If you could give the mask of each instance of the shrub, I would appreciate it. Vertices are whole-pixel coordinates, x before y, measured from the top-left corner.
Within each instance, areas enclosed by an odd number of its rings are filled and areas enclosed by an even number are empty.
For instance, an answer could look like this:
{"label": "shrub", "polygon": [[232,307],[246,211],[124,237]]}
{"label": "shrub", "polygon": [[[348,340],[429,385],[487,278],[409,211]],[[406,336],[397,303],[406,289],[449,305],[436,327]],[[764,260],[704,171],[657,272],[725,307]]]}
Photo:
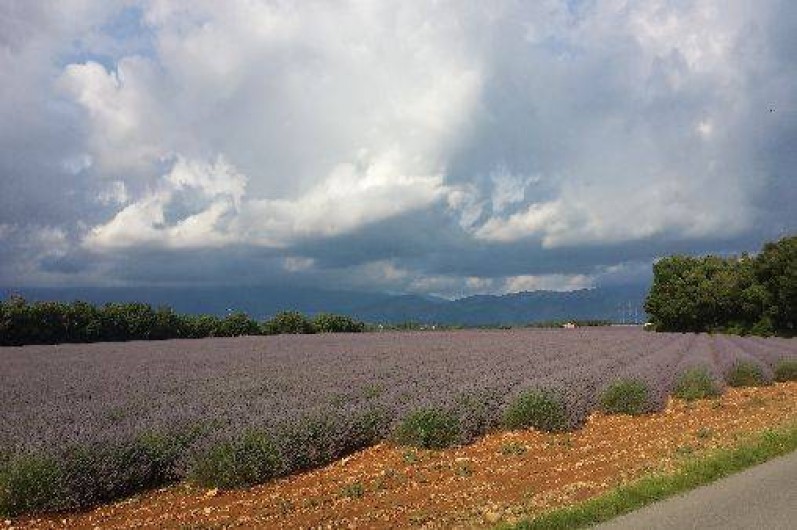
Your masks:
{"label": "shrub", "polygon": [[313,325],[316,331],[322,333],[360,332],[364,331],[365,327],[364,323],[355,320],[347,316],[324,313],[321,313],[314,318]]}
{"label": "shrub", "polygon": [[189,473],[189,478],[195,483],[204,487],[235,488],[262,483],[281,474],[283,470],[282,459],[275,445],[267,434],[250,430],[237,440],[219,442],[196,459]]}
{"label": "shrub", "polygon": [[501,403],[500,394],[493,390],[482,390],[476,391],[472,390],[459,396],[451,412],[457,417],[460,434],[459,442],[468,443],[499,426],[501,421]]}
{"label": "shrub", "polygon": [[212,315],[182,315],[181,320],[180,335],[186,338],[201,338],[214,336],[221,325],[221,319]]}
{"label": "shrub", "polygon": [[396,442],[402,445],[409,445],[429,449],[438,449],[453,445],[458,441],[459,429],[459,422],[457,417],[450,412],[440,409],[427,408],[414,411],[403,420],[396,430],[394,437]]}
{"label": "shrub", "polygon": [[251,335],[255,335],[259,334],[260,330],[259,326],[256,321],[249,318],[246,313],[240,312],[235,312],[228,315],[223,319],[218,322],[213,334],[214,336],[227,337],[231,337]]}
{"label": "shrub", "polygon": [[699,368],[692,368],[685,371],[678,377],[674,391],[675,396],[682,399],[689,400],[702,399],[719,395],[720,391],[709,372],[706,368],[701,367]]}
{"label": "shrub", "polygon": [[171,482],[179,478],[175,467],[182,454],[200,435],[203,429],[196,428],[170,434],[146,433],[137,436],[132,444],[118,452],[120,461],[116,466],[127,471],[125,490],[134,491],[147,488],[156,487]]}
{"label": "shrub", "polygon": [[726,380],[729,386],[736,387],[759,386],[765,384],[765,380],[763,372],[760,366],[755,363],[747,361],[737,361],[726,374]]}
{"label": "shrub", "polygon": [[508,442],[503,444],[500,449],[501,454],[505,456],[519,456],[525,454],[528,448],[523,444],[519,442]]}
{"label": "shrub", "polygon": [[52,505],[59,496],[62,480],[61,471],[57,463],[54,459],[37,455],[22,455],[5,462],[0,472],[0,514],[7,516],[13,516],[25,513],[32,513],[60,507]]}
{"label": "shrub", "polygon": [[285,457],[285,465],[291,473],[324,465],[338,458],[351,451],[349,445],[353,441],[348,439],[344,422],[337,416],[331,413],[329,416],[311,415],[293,421],[289,424],[283,425],[278,436],[278,442]]}
{"label": "shrub", "polygon": [[391,420],[391,416],[387,410],[381,407],[374,406],[356,415],[350,423],[349,429],[346,438],[348,442],[347,450],[355,451],[378,443],[382,438],[388,427]]}
{"label": "shrub", "polygon": [[262,329],[263,333],[271,335],[278,334],[306,334],[315,332],[312,322],[307,319],[303,314],[295,311],[284,311],[277,314],[272,318],[264,322]]}
{"label": "shrub", "polygon": [[567,417],[566,408],[561,398],[557,396],[552,392],[543,390],[533,390],[520,395],[507,409],[504,415],[503,422],[508,429],[516,429],[533,428],[547,432],[565,430],[567,425]]}
{"label": "shrub", "polygon": [[793,381],[797,381],[797,359],[780,359],[775,366],[774,373],[775,371],[775,380],[780,382]]}
{"label": "shrub", "polygon": [[604,412],[612,414],[626,414],[637,415],[647,412],[651,406],[651,401],[650,390],[644,382],[634,379],[620,379],[609,386],[600,394],[599,401],[600,407]]}
{"label": "shrub", "polygon": [[354,498],[358,498],[362,497],[365,493],[365,488],[359,480],[354,482],[341,488],[341,495],[345,497]]}
{"label": "shrub", "polygon": [[166,435],[151,433],[140,434],[126,443],[97,443],[89,445],[75,445],[57,448],[45,454],[27,454],[11,457],[0,463],[0,513],[10,514],[83,509],[124,496],[137,491],[159,486],[177,479],[176,463],[187,446],[196,438],[198,430]]}

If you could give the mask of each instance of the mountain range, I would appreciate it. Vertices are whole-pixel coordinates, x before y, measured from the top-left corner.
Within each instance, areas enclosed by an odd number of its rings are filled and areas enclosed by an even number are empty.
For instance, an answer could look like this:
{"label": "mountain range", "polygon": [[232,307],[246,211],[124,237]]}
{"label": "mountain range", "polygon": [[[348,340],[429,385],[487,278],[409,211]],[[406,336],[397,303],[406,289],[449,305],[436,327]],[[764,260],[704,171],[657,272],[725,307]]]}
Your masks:
{"label": "mountain range", "polygon": [[472,326],[527,323],[545,321],[600,319],[621,322],[643,321],[646,317],[642,308],[648,288],[647,284],[599,287],[566,292],[544,291],[520,292],[501,295],[477,295],[451,300],[430,296],[332,290],[303,287],[259,286],[144,287],[29,287],[0,289],[0,294],[4,299],[13,294],[21,295],[30,301],[43,300],[73,301],[81,300],[98,304],[109,302],[145,302],[154,306],[167,305],[182,313],[223,315],[233,311],[242,311],[257,319],[264,319],[282,310],[296,310],[311,315],[323,312],[346,314],[367,322],[391,324],[406,322]]}

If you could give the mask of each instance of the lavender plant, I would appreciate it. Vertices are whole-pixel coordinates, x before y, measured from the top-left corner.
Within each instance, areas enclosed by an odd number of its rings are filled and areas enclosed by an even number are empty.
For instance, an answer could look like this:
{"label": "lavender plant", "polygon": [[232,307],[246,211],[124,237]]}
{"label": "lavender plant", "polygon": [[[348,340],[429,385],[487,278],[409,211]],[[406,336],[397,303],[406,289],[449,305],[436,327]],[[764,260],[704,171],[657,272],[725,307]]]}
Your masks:
{"label": "lavender plant", "polygon": [[460,428],[458,418],[450,411],[437,408],[424,408],[413,412],[403,419],[396,430],[394,436],[396,442],[403,445],[410,445],[428,449],[441,449],[455,444],[458,440]]}
{"label": "lavender plant", "polygon": [[747,361],[737,361],[728,371],[726,377],[728,384],[733,387],[738,387],[757,386],[765,384],[764,374],[760,366],[755,363]]}
{"label": "lavender plant", "polygon": [[693,367],[681,373],[677,380],[673,395],[679,398],[691,401],[691,400],[702,399],[719,395],[720,391],[708,369],[704,367]]}
{"label": "lavender plant", "polygon": [[577,429],[598,405],[599,395],[619,377],[641,381],[647,390],[648,410],[655,409],[677,385],[679,376],[687,369],[704,366],[721,389],[722,377],[738,360],[751,361],[771,375],[779,359],[797,363],[797,341],[784,339],[733,338],[657,333],[625,328],[595,328],[570,330],[444,331],[437,333],[401,332],[358,334],[285,335],[148,342],[0,347],[0,513],[9,514],[82,508],[174,481],[189,479],[203,485],[229,487],[253,483],[327,463],[385,439],[429,447],[467,443],[502,424],[530,389],[544,389],[564,411],[564,427],[557,411],[553,424],[528,420],[527,426]]}
{"label": "lavender plant", "polygon": [[604,412],[612,414],[620,414],[639,415],[650,411],[652,407],[651,398],[651,392],[649,386],[643,381],[635,379],[626,378],[617,380],[603,390],[599,399],[600,403],[600,407]]}
{"label": "lavender plant", "polygon": [[554,391],[543,389],[536,389],[522,393],[507,409],[504,416],[504,425],[510,429],[534,428],[544,431],[560,431],[565,429],[567,425],[567,415],[564,402]]}
{"label": "lavender plant", "polygon": [[779,360],[775,366],[775,380],[779,382],[792,381],[797,381],[797,359],[788,359],[784,358]]}

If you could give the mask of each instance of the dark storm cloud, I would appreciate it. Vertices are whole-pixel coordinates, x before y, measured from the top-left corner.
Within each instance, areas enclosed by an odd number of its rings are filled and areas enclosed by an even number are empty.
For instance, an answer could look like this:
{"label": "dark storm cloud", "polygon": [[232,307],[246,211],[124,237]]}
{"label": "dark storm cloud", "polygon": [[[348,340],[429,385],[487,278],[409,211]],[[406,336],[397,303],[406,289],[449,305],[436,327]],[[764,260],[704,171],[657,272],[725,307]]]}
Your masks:
{"label": "dark storm cloud", "polygon": [[797,60],[797,8],[791,2],[631,2],[620,7],[611,2],[379,3],[306,3],[289,8],[265,2],[228,2],[223,11],[212,1],[29,2],[13,0],[0,6],[0,224],[1,284],[243,284],[272,283],[458,295],[535,288],[564,289],[648,278],[652,260],[665,254],[753,251],[764,241],[796,230]]}

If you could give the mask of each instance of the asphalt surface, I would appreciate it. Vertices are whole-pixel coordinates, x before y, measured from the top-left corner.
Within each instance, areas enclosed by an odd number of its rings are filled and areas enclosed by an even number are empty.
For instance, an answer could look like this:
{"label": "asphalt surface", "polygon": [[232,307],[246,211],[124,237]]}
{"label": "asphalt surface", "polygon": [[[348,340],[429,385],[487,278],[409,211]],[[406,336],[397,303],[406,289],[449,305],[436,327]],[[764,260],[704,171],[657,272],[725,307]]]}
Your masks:
{"label": "asphalt surface", "polygon": [[649,506],[595,527],[602,530],[657,529],[773,529],[797,529],[797,451],[710,484]]}

